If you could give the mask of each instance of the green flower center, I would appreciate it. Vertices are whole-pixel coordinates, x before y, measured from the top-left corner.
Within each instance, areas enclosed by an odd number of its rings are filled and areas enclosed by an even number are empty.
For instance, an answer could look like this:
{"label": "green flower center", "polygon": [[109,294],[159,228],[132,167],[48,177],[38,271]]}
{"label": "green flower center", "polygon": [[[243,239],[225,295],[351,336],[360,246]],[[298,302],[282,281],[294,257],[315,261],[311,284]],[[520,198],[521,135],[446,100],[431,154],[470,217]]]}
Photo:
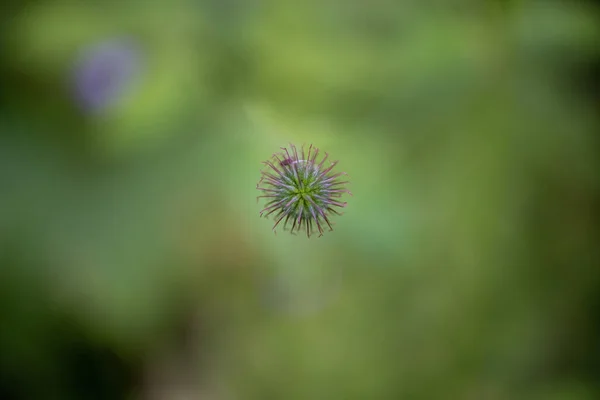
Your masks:
{"label": "green flower center", "polygon": [[316,165],[305,160],[293,161],[289,166],[285,166],[285,176],[289,179],[290,185],[295,189],[289,191],[286,197],[290,199],[297,197],[297,199],[292,206],[293,213],[297,213],[299,209],[303,209],[303,214],[309,215],[311,207],[320,206],[322,202],[314,195],[319,195],[323,188],[318,182],[319,177],[318,173],[318,169]]}

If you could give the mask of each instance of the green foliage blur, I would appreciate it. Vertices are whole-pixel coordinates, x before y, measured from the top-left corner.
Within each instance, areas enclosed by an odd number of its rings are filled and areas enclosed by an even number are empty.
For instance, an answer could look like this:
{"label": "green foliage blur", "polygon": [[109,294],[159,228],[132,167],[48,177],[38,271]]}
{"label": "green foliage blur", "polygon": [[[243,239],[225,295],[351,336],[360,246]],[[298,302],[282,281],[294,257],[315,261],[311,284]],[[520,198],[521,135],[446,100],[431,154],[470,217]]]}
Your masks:
{"label": "green foliage blur", "polygon": [[[411,0],[226,0],[118,1],[8,0],[0,12],[0,399],[287,399],[484,399],[583,400],[600,398],[600,182],[598,128],[599,9],[591,1]],[[259,219],[256,187],[263,161],[289,143],[314,145],[329,153],[349,175],[353,197],[332,231],[317,239],[271,232],[272,220]],[[137,62],[132,74],[119,84],[109,76],[91,91],[115,84],[120,91],[97,108],[83,107],[74,83],[81,64],[102,43],[135,43]]]}

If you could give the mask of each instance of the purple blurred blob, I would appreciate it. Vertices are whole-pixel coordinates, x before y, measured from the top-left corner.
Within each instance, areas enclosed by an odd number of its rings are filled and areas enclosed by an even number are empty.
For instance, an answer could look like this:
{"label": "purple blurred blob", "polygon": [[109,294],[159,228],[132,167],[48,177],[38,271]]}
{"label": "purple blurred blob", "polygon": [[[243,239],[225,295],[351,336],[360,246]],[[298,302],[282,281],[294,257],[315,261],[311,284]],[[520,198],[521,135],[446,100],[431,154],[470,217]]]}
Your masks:
{"label": "purple blurred blob", "polygon": [[72,78],[72,84],[73,94],[77,103],[85,110],[89,112],[101,111],[115,102],[132,87],[132,83],[141,71],[141,52],[135,42],[129,39],[117,39],[104,41],[85,48],[75,63]]}

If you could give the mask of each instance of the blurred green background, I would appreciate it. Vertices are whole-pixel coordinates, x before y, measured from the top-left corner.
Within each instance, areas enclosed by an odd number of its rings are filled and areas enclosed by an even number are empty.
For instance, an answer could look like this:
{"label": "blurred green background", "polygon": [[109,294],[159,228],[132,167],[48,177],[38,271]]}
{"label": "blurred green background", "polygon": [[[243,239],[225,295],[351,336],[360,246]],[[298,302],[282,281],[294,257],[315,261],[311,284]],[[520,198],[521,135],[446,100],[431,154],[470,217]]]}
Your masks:
{"label": "blurred green background", "polygon": [[[600,399],[600,152],[598,139],[599,9],[592,1],[410,0],[241,0],[103,1],[7,0],[0,11],[0,399],[301,399]],[[272,221],[259,218],[256,186],[262,161],[287,143],[313,144],[330,153],[352,180],[346,215],[336,218],[335,230],[318,239],[271,232]]]}

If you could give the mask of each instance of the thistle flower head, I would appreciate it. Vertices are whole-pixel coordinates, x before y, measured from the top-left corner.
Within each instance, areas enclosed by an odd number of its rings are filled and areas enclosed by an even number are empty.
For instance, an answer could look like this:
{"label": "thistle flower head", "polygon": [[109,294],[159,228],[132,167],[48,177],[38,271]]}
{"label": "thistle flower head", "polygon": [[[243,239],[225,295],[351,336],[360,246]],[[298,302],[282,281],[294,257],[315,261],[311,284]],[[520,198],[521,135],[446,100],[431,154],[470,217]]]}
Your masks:
{"label": "thistle flower head", "polygon": [[306,153],[304,145],[299,151],[292,143],[289,148],[281,148],[281,152],[275,153],[270,160],[263,162],[265,169],[261,172],[262,176],[256,188],[264,193],[259,198],[269,199],[260,213],[261,216],[275,215],[274,231],[282,221],[284,230],[291,224],[291,234],[305,229],[308,238],[316,231],[322,236],[325,226],[332,230],[331,214],[341,215],[338,209],[345,207],[347,203],[340,200],[341,196],[345,193],[352,195],[344,186],[348,181],[342,180],[346,173],[342,172],[334,173],[333,170],[338,161],[328,163],[328,152],[321,159],[319,149],[311,145]]}
{"label": "thistle flower head", "polygon": [[141,66],[141,56],[139,46],[130,39],[124,38],[120,39],[102,41],[87,48],[82,52],[74,67],[72,77],[73,93],[76,101],[84,110],[92,112],[101,111],[118,99],[129,89],[135,77],[140,74]]}

